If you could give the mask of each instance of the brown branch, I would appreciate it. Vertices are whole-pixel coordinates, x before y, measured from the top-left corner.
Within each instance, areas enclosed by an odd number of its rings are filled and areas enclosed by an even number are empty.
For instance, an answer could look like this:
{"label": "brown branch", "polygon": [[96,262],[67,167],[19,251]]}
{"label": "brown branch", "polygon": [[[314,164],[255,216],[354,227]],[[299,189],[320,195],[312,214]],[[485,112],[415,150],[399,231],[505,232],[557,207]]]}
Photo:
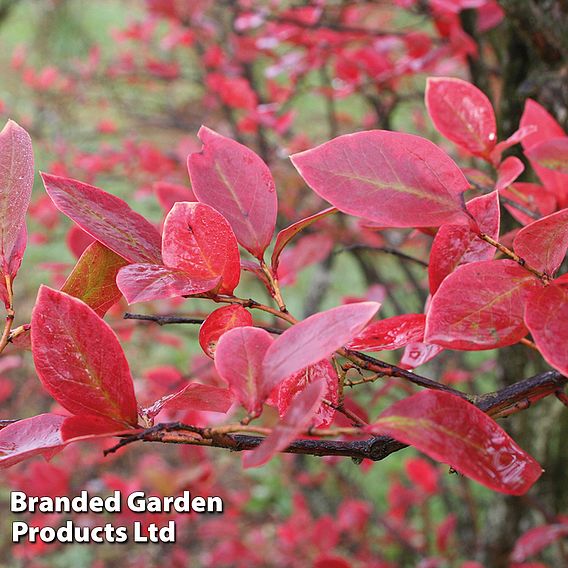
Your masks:
{"label": "brown branch", "polygon": [[428,263],[420,259],[407,254],[390,247],[375,247],[363,244],[354,244],[342,248],[335,251],[334,254],[340,254],[338,253],[360,250],[372,252],[380,252],[396,256],[400,258],[417,264],[426,268],[428,267]]}

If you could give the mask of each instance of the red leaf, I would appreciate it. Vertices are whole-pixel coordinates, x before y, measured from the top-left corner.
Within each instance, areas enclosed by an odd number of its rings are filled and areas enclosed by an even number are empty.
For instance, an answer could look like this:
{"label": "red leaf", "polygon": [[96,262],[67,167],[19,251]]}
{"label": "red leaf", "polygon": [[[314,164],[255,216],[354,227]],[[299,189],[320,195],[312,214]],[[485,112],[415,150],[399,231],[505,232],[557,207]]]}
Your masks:
{"label": "red leaf", "polygon": [[517,254],[536,269],[551,275],[561,266],[568,249],[568,209],[564,209],[553,214],[533,222],[519,231],[514,240],[514,249]]}
{"label": "red leaf", "polygon": [[178,202],[172,208],[164,221],[162,248],[162,254],[165,265],[182,271],[195,280],[212,280],[221,276],[220,293],[231,294],[239,282],[240,274],[240,260],[237,242],[229,224],[223,216],[210,206],[200,203]]}
{"label": "red leaf", "polygon": [[385,227],[425,227],[438,226],[444,223],[468,223],[462,194],[469,186],[467,180],[452,159],[435,145],[426,139],[412,135],[387,131],[375,130],[341,136],[313,149],[291,156],[291,160],[302,177],[315,192],[343,212],[368,219]]}
{"label": "red leaf", "polygon": [[251,416],[261,414],[263,403],[277,383],[264,374],[262,364],[266,353],[273,341],[269,333],[265,330],[253,327],[237,327],[225,333],[219,340],[215,353],[215,366],[219,374],[228,384],[231,391]]}
{"label": "red leaf", "polygon": [[67,417],[63,423],[61,429],[61,438],[67,443],[81,439],[93,439],[103,437],[115,436],[122,434],[132,434],[136,429],[131,426],[126,429],[124,423],[120,423],[98,415],[81,414],[73,416]]}
{"label": "red leaf", "polygon": [[513,183],[524,170],[524,165],[519,158],[513,156],[509,156],[499,165],[498,172],[498,179],[495,188],[498,192],[506,188]]}
{"label": "red leaf", "polygon": [[496,166],[501,160],[501,156],[504,151],[515,144],[519,143],[531,134],[537,131],[537,128],[534,124],[529,126],[521,127],[505,140],[498,143],[491,153],[491,160]]}
{"label": "red leaf", "polygon": [[461,473],[496,491],[514,495],[523,495],[543,473],[540,465],[517,445],[497,423],[476,407],[453,394],[430,390],[421,392],[396,403],[383,412],[375,423],[365,429],[374,434],[387,434],[400,441],[415,447],[433,459],[446,463]]}
{"label": "red leaf", "polygon": [[35,455],[42,454],[48,459],[56,453],[64,444],[61,434],[61,427],[66,417],[53,414],[42,414],[16,422],[0,430],[0,468],[7,468]]}
{"label": "red leaf", "polygon": [[292,441],[296,438],[297,434],[308,428],[323,399],[326,385],[324,380],[319,380],[308,385],[292,402],[285,416],[276,426],[270,435],[262,442],[260,446],[251,452],[247,452],[243,457],[243,467],[248,468],[261,466],[271,459],[275,454],[287,448]]}
{"label": "red leaf", "polygon": [[20,259],[15,263],[19,267],[25,246],[25,218],[31,197],[34,175],[34,163],[31,139],[27,132],[12,120],[9,120],[0,132],[0,258],[1,262],[0,269],[4,274],[14,277],[17,270],[9,265],[14,262],[11,257],[15,252]]}
{"label": "red leaf", "polygon": [[232,403],[232,398],[230,392],[226,389],[198,383],[191,383],[176,393],[164,396],[149,407],[144,409],[143,413],[152,418],[159,414],[162,410],[166,409],[173,411],[181,410],[205,411],[225,413],[228,411]]}
{"label": "red leaf", "polygon": [[198,135],[203,144],[202,152],[191,154],[188,158],[188,168],[193,190],[198,200],[215,208],[228,220],[240,244],[252,254],[260,259],[272,238],[276,221],[277,199],[274,182],[270,171],[264,162],[250,149],[205,127],[200,128]]}
{"label": "red leaf", "polygon": [[545,288],[535,290],[527,299],[525,311],[525,322],[533,338],[543,357],[550,365],[564,374],[568,374],[568,352],[566,348],[566,339],[568,335],[568,287],[566,278],[562,277]]}
{"label": "red leaf", "polygon": [[42,173],[41,175],[47,192],[59,210],[69,217],[85,231],[97,240],[130,262],[135,263],[161,263],[161,239],[157,229],[143,217],[131,209],[123,200],[96,187],[68,178]]}
{"label": "red leaf", "polygon": [[7,307],[9,307],[10,299],[6,286],[6,276],[10,276],[12,281],[15,279],[22,262],[27,243],[27,229],[25,223],[24,223],[21,228],[18,236],[9,254],[5,257],[0,256],[0,261],[2,264],[0,267],[0,297]]}
{"label": "red leaf", "polygon": [[428,345],[422,342],[413,342],[405,346],[405,349],[400,361],[400,366],[405,369],[414,369],[426,363],[436,357],[444,348],[438,345]]}
{"label": "red leaf", "polygon": [[[547,140],[566,136],[565,132],[555,120],[543,107],[533,100],[527,99],[524,110],[520,123],[520,127],[536,126],[537,130],[522,141],[522,145],[527,155],[537,145]],[[532,160],[530,160],[534,170],[547,188],[553,191],[561,207],[568,207],[568,175],[557,172],[544,167]]]}
{"label": "red leaf", "polygon": [[128,263],[124,259],[96,240],[84,252],[60,290],[79,299],[88,305],[101,317],[123,296],[116,284],[116,279],[119,269]]}
{"label": "red leaf", "polygon": [[[495,253],[495,248],[479,238],[468,226],[460,225],[443,225],[438,231],[432,245],[428,267],[430,290],[431,294],[435,293],[446,276],[453,272],[458,266],[476,261],[492,259]],[[497,192],[492,192],[474,199],[467,203],[467,208],[477,223],[480,230],[495,239],[499,237],[500,217],[499,199]]]}
{"label": "red leaf", "polygon": [[288,243],[300,232],[315,222],[332,214],[338,211],[335,207],[330,207],[294,223],[278,233],[271,259],[272,270],[277,271],[280,255]]}
{"label": "red leaf", "polygon": [[184,186],[162,181],[154,182],[153,188],[159,203],[166,213],[170,211],[174,204],[178,202],[196,201],[195,197],[190,189]]}
{"label": "red leaf", "polygon": [[[284,416],[290,406],[298,395],[310,384],[317,381],[323,381],[326,387],[324,393],[323,398],[337,407],[339,394],[339,380],[336,372],[333,366],[328,360],[324,359],[283,380],[276,388],[276,394],[274,402],[277,407],[280,417]],[[314,416],[313,423],[314,428],[327,427],[332,422],[336,412],[334,408],[322,401]]]}
{"label": "red leaf", "polygon": [[557,523],[535,527],[528,530],[516,541],[515,546],[511,555],[512,562],[522,562],[535,555],[552,543],[563,537],[568,535],[568,524]]}
{"label": "red leaf", "polygon": [[132,264],[120,269],[116,281],[117,285],[129,304],[145,301],[149,301],[197,294],[207,292],[217,287],[220,277],[207,280],[196,279],[183,271],[161,265],[145,264]]}
{"label": "red leaf", "polygon": [[131,425],[137,425],[137,406],[129,366],[118,340],[112,329],[83,302],[64,293],[41,286],[32,315],[32,352],[37,373],[45,388],[56,401],[73,414],[94,414]]}
{"label": "red leaf", "polygon": [[475,155],[487,157],[497,142],[496,128],[496,122],[492,104],[484,93],[473,85],[460,79],[443,77],[437,78],[429,77],[427,83],[425,98],[428,112],[437,130],[447,138]]}
{"label": "red leaf", "polygon": [[[518,204],[523,208],[535,213],[538,217],[548,215],[556,210],[556,199],[553,192],[542,186],[531,183],[518,182],[506,189],[499,192],[502,196]],[[512,205],[505,203],[504,206],[515,219],[520,223],[524,225],[532,223],[535,219]]]}
{"label": "red leaf", "polygon": [[204,352],[213,359],[218,340],[225,332],[236,327],[252,326],[253,322],[252,315],[246,309],[239,305],[230,305],[218,309],[209,314],[201,326],[199,332],[199,343]]}
{"label": "red leaf", "polygon": [[490,349],[513,344],[525,336],[527,331],[523,321],[523,311],[526,294],[531,288],[539,285],[538,279],[512,260],[491,260],[471,263],[460,267],[444,280],[432,300],[427,316],[425,339],[426,343],[433,343],[453,349],[471,350]]}
{"label": "red leaf", "polygon": [[95,241],[92,237],[75,224],[68,231],[66,239],[66,243],[69,249],[78,260],[88,246]]}
{"label": "red leaf", "polygon": [[409,343],[423,341],[426,316],[423,314],[404,314],[371,323],[356,337],[352,341],[348,343],[347,347],[352,350],[369,351],[393,350],[403,347]]}
{"label": "red leaf", "polygon": [[545,140],[529,148],[525,153],[530,160],[545,168],[557,171],[564,174],[568,174],[568,137],[562,136]]}
{"label": "red leaf", "polygon": [[295,373],[330,356],[335,350],[343,346],[360,333],[369,321],[376,313],[380,307],[380,303],[372,302],[362,302],[340,306],[315,314],[291,327],[276,339],[267,351],[263,366],[266,379],[274,386]]}

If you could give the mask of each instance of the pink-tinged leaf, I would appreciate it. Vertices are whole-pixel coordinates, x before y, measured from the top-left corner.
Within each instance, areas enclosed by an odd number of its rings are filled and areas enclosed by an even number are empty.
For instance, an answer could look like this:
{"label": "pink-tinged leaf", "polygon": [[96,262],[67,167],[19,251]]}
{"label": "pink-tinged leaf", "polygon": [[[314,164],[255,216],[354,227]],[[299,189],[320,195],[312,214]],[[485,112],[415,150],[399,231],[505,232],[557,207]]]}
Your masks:
{"label": "pink-tinged leaf", "polygon": [[119,270],[116,282],[119,289],[129,304],[146,301],[193,295],[207,292],[217,287],[220,281],[219,277],[207,280],[196,279],[183,271],[161,265],[143,264],[134,264],[123,267]]}
{"label": "pink-tinged leaf", "polygon": [[247,468],[260,466],[266,463],[277,453],[286,449],[299,433],[305,430],[312,424],[314,416],[321,404],[325,393],[326,385],[324,379],[311,383],[299,394],[292,401],[285,416],[276,426],[270,435],[262,442],[260,446],[251,452],[247,452],[243,457],[243,466]]}
{"label": "pink-tinged leaf", "polygon": [[166,409],[172,411],[204,411],[226,413],[229,409],[232,403],[232,397],[230,391],[226,389],[198,383],[191,383],[176,393],[165,396],[155,402],[150,407],[143,409],[143,414],[151,418],[159,414],[162,410]]}
{"label": "pink-tinged leaf", "polygon": [[317,221],[326,217],[338,211],[335,207],[330,207],[294,223],[278,233],[271,259],[272,270],[277,271],[280,256],[283,250],[287,245],[297,234]]}
{"label": "pink-tinged leaf", "polygon": [[73,414],[95,414],[129,425],[137,425],[137,405],[128,363],[118,340],[111,328],[89,307],[79,300],[61,292],[42,286],[32,313],[32,352],[37,373],[45,388],[56,401]]}
{"label": "pink-tinged leaf", "polygon": [[523,141],[527,137],[539,129],[534,125],[521,127],[508,138],[504,141],[498,143],[491,153],[491,160],[494,165],[498,165],[501,160],[501,156],[504,151],[514,145]]}
{"label": "pink-tinged leaf", "polygon": [[414,369],[428,362],[437,356],[441,352],[445,349],[441,346],[432,344],[428,345],[422,342],[413,342],[406,345],[403,355],[399,363],[400,366],[405,369]]}
{"label": "pink-tinged leaf", "polygon": [[22,243],[23,230],[25,232],[25,218],[30,201],[34,176],[34,165],[32,145],[30,137],[26,131],[13,121],[9,120],[0,133],[0,269],[4,275],[14,275],[9,267],[14,252],[21,257],[18,266],[25,247],[25,239]]}
{"label": "pink-tinged leaf", "polygon": [[[437,232],[431,250],[429,264],[429,277],[431,293],[435,292],[443,279],[460,265],[479,260],[487,260],[493,258],[495,251],[494,247],[483,241],[469,227],[454,225],[443,225]],[[487,234],[494,238],[499,238],[500,216],[499,199],[496,191],[474,199],[467,203],[467,208],[477,224],[476,230]]]}
{"label": "pink-tinged leaf", "polygon": [[219,339],[215,353],[215,366],[220,376],[228,383],[230,390],[251,416],[261,414],[263,404],[276,384],[274,380],[264,374],[262,364],[266,353],[273,341],[269,333],[265,330],[253,327],[239,327],[228,331]]}
{"label": "pink-tinged leaf", "polygon": [[126,265],[127,261],[96,240],[87,248],[78,261],[73,270],[63,285],[61,291],[78,298],[88,305],[101,317],[120,299],[122,295],[116,283],[116,278],[120,269]]}
{"label": "pink-tinged leaf", "polygon": [[568,374],[568,344],[566,340],[568,336],[568,286],[564,277],[544,288],[532,292],[527,299],[525,311],[525,322],[537,346],[543,357],[550,365],[564,374]]}
{"label": "pink-tinged leaf", "polygon": [[[536,126],[537,130],[522,141],[522,145],[527,155],[532,149],[539,144],[551,139],[563,137],[567,135],[553,117],[538,103],[528,98],[525,104],[525,108],[520,123],[520,127],[531,126]],[[560,207],[568,207],[568,175],[563,173],[554,171],[542,166],[533,160],[530,160],[533,168],[536,173],[545,186],[554,193]]]}
{"label": "pink-tinged leaf", "polygon": [[557,171],[564,174],[568,174],[568,137],[564,136],[556,138],[551,138],[533,146],[526,151],[526,155],[531,161],[536,163],[545,168]]}
{"label": "pink-tinged leaf", "polygon": [[568,535],[568,524],[564,523],[556,523],[532,528],[527,531],[516,541],[515,546],[511,555],[512,562],[522,562],[537,554],[542,550],[554,542]]}
{"label": "pink-tinged leaf", "polygon": [[114,421],[102,416],[96,415],[83,414],[67,417],[61,426],[61,436],[65,443],[69,443],[73,441],[121,435],[122,434],[131,434],[135,432],[135,428],[131,426],[126,428],[124,424]]}
{"label": "pink-tinged leaf", "polygon": [[294,284],[299,272],[305,268],[323,261],[331,254],[334,244],[334,240],[329,234],[323,233],[316,233],[301,237],[295,246],[286,249],[280,257],[277,275],[279,281],[282,286],[285,286]]}
{"label": "pink-tinged leaf", "polygon": [[496,422],[476,407],[453,394],[430,390],[421,392],[396,403],[383,412],[375,423],[366,429],[373,434],[387,434],[402,442],[413,446],[435,460],[446,463],[459,472],[498,492],[515,495],[523,495],[542,474],[542,468],[534,459],[520,448]]}
{"label": "pink-tinged leaf", "polygon": [[359,334],[380,308],[380,304],[375,302],[362,302],[340,306],[315,314],[293,326],[287,330],[275,340],[268,350],[263,364],[265,379],[275,386],[286,378],[309,366],[329,357],[334,351],[347,343]]}
{"label": "pink-tinged leaf", "polygon": [[498,172],[498,177],[495,189],[501,191],[513,183],[524,170],[524,165],[520,159],[513,156],[509,156],[499,165]]}
{"label": "pink-tinged leaf", "polygon": [[546,188],[537,184],[531,183],[518,182],[507,188],[501,191],[501,195],[519,205],[522,209],[518,208],[513,205],[506,203],[504,205],[511,215],[521,224],[526,225],[533,222],[535,218],[526,213],[527,210],[535,214],[537,218],[551,214],[556,210],[556,198],[553,192]]}
{"label": "pink-tinged leaf", "polygon": [[440,77],[442,78],[428,78],[425,97],[428,112],[437,130],[447,138],[475,155],[488,157],[497,142],[496,127],[496,122],[492,104],[484,93],[473,85],[460,79]]}
{"label": "pink-tinged leaf", "polygon": [[180,202],[197,201],[190,188],[177,184],[161,181],[159,181],[154,183],[153,187],[157,200],[166,213],[170,211],[173,206],[176,202]]}
{"label": "pink-tinged leaf", "polygon": [[430,141],[414,135],[378,130],[341,136],[315,148],[291,156],[291,160],[302,177],[315,192],[343,212],[368,219],[384,227],[432,227],[446,223],[467,224],[468,220],[462,194],[470,186],[462,172],[448,155]]}
{"label": "pink-tinged leaf", "polygon": [[231,294],[238,284],[240,277],[240,260],[237,242],[234,234],[226,219],[218,212],[208,205],[201,203],[177,202],[173,207],[165,219],[163,231],[162,254],[164,262],[167,266],[184,271],[189,276],[198,280],[210,280],[221,277],[219,293]]}
{"label": "pink-tinged leaf", "polygon": [[123,200],[96,187],[68,178],[42,173],[45,189],[58,209],[73,220],[88,234],[130,262],[135,263],[161,263],[161,238],[156,228],[143,217],[131,209]]}
{"label": "pink-tinged leaf", "polygon": [[66,417],[53,414],[43,414],[16,422],[0,430],[0,468],[7,468],[35,455],[41,454],[49,458],[59,449],[63,448],[64,442],[61,435],[61,427]]}
{"label": "pink-tinged leaf", "polygon": [[15,279],[22,262],[27,243],[27,229],[25,223],[21,227],[20,232],[13,246],[6,263],[0,269],[0,298],[8,308],[10,301],[6,286],[6,276],[10,276],[12,281]]}
{"label": "pink-tinged leaf", "polygon": [[523,314],[525,298],[530,289],[539,286],[539,280],[512,260],[491,260],[471,263],[460,267],[443,281],[433,298],[427,316],[425,341],[453,349],[468,350],[490,349],[514,344],[526,335],[527,331],[523,321]]}
{"label": "pink-tinged leaf", "polygon": [[253,326],[253,321],[252,316],[249,311],[239,305],[230,305],[218,309],[212,312],[206,319],[201,326],[199,332],[199,342],[202,349],[209,357],[213,358],[218,340],[224,333],[236,327]]}
{"label": "pink-tinged leaf", "polygon": [[[275,398],[274,402],[278,409],[280,417],[284,416],[295,399],[309,384],[320,380],[324,382],[325,386],[323,398],[334,406],[338,406],[339,394],[339,380],[334,366],[326,359],[316,363],[285,379],[276,387]],[[335,408],[322,401],[313,418],[313,426],[317,428],[323,428],[329,426],[333,420],[336,412]]]}
{"label": "pink-tinged leaf", "polygon": [[564,209],[534,222],[521,229],[514,239],[514,251],[530,265],[539,270],[551,275],[559,268],[565,258],[568,247],[568,209]]}
{"label": "pink-tinged leaf", "polygon": [[[438,231],[432,245],[428,269],[429,277],[430,293],[435,294],[443,280],[460,265],[482,260],[491,260],[495,253],[495,248],[479,238],[468,226],[460,225],[443,225]],[[467,203],[467,209],[476,221],[480,231],[498,240],[500,224],[500,213],[499,200],[497,192],[492,192],[486,195],[475,198]]]}
{"label": "pink-tinged leaf", "polygon": [[203,144],[202,152],[191,154],[188,158],[188,168],[193,190],[198,200],[215,208],[228,220],[240,244],[252,254],[260,259],[272,238],[276,221],[277,199],[273,178],[266,164],[250,149],[205,127],[200,128],[198,135]]}
{"label": "pink-tinged leaf", "polygon": [[370,323],[360,334],[347,344],[348,348],[353,350],[368,351],[394,350],[403,347],[409,343],[414,342],[420,342],[423,340],[426,317],[424,314],[405,314]]}

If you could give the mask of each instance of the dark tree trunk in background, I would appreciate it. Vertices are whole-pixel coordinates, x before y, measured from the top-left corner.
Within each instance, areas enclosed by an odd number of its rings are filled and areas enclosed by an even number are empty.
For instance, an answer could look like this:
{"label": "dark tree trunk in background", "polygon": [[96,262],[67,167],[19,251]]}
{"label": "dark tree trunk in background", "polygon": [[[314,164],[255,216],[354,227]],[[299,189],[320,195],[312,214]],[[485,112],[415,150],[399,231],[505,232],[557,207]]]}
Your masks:
{"label": "dark tree trunk in background", "polygon": [[[498,55],[499,83],[502,87],[496,106],[501,139],[507,137],[517,129],[526,98],[532,98],[547,108],[565,129],[568,125],[568,0],[501,0],[500,4],[506,10],[506,20],[488,38]],[[543,476],[526,498],[509,497],[495,494],[483,525],[483,541],[479,560],[488,568],[505,568],[509,566],[510,553],[517,537],[531,526],[551,521],[554,515],[564,512],[568,504],[568,484],[565,479],[568,468],[568,454],[564,441],[568,439],[568,419],[564,407],[555,400],[548,399],[539,403],[529,412],[513,416],[503,424],[520,444],[539,460],[545,470]],[[500,350],[499,354],[500,380],[503,385],[510,384],[545,368],[539,357],[535,357],[526,347],[519,345]],[[489,64],[484,61],[481,43],[481,59],[469,61],[472,79],[492,97]],[[552,565],[567,565],[565,552],[560,546],[552,549]],[[464,28],[475,37],[475,25],[470,12],[463,15]],[[505,221],[504,232],[514,227]]]}

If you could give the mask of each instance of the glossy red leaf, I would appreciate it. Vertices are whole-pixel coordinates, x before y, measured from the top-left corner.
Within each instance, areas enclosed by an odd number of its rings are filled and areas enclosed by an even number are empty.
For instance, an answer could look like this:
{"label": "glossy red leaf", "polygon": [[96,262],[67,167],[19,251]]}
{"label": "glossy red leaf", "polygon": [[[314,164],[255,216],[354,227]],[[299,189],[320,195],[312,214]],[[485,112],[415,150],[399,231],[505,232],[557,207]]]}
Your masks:
{"label": "glossy red leaf", "polygon": [[520,223],[524,225],[531,223],[535,221],[535,217],[526,213],[527,210],[533,213],[537,218],[548,215],[556,210],[556,198],[553,192],[543,186],[532,183],[518,182],[499,192],[502,196],[520,206],[520,208],[516,207],[512,204],[504,203],[505,207],[514,218]]}
{"label": "glossy red leaf", "polygon": [[532,528],[527,531],[516,541],[511,557],[512,562],[523,562],[532,556],[536,555],[542,550],[554,542],[568,535],[568,523],[555,523]]}
{"label": "glossy red leaf", "polygon": [[101,317],[120,299],[122,295],[116,283],[116,278],[119,270],[128,263],[121,257],[96,240],[83,253],[69,276],[60,290],[79,299],[89,306]]}
{"label": "glossy red leaf", "polygon": [[184,271],[188,276],[198,280],[212,280],[221,276],[219,293],[231,294],[239,282],[240,274],[240,260],[237,242],[230,226],[224,217],[209,205],[201,203],[178,202],[174,205],[164,221],[162,248],[163,262],[169,267]]}
{"label": "glossy red leaf", "polygon": [[[312,365],[285,379],[276,387],[273,401],[278,410],[280,417],[284,416],[295,399],[309,384],[320,380],[324,382],[325,386],[323,398],[332,405],[337,406],[339,399],[339,379],[334,367],[328,360],[325,359],[313,365]],[[333,420],[336,412],[335,408],[322,401],[320,406],[315,413],[313,419],[313,426],[317,428],[329,426]]]}
{"label": "glossy red leaf", "polygon": [[[479,238],[468,226],[460,225],[443,225],[438,231],[434,239],[431,249],[428,269],[430,290],[431,295],[435,293],[444,279],[460,265],[476,261],[492,259],[495,253],[495,248]],[[467,208],[476,221],[480,230],[495,239],[499,239],[500,215],[499,200],[497,192],[492,192],[486,195],[475,198],[467,203]]]}
{"label": "glossy red leaf", "polygon": [[0,468],[7,468],[35,455],[43,455],[48,459],[64,446],[64,442],[61,435],[61,427],[66,417],[53,414],[43,414],[26,419],[20,420],[0,430]]}
{"label": "glossy red leaf", "polygon": [[504,151],[514,145],[523,141],[527,137],[538,130],[534,124],[529,126],[521,127],[505,140],[498,143],[497,144],[491,153],[491,159],[494,165],[498,165],[501,160],[501,156]]}
{"label": "glossy red leaf", "polygon": [[68,231],[66,239],[66,243],[69,249],[78,260],[88,246],[93,243],[95,239],[75,224]]}
{"label": "glossy red leaf", "polygon": [[117,276],[116,282],[119,289],[129,304],[146,301],[193,295],[210,291],[218,286],[221,277],[204,280],[194,278],[183,271],[161,265],[145,264],[131,264],[120,269]]}
{"label": "glossy red leaf", "polygon": [[448,464],[454,469],[493,490],[508,494],[519,495],[526,493],[542,473],[542,468],[534,459],[520,448],[496,422],[476,407],[455,395],[439,391],[425,390],[396,403],[383,412],[375,423],[365,429],[374,434],[387,434],[402,442],[413,446],[435,460]]}
{"label": "glossy red leaf", "polygon": [[519,231],[514,240],[514,251],[530,265],[539,270],[551,275],[559,268],[565,258],[568,247],[568,209],[564,209],[553,214],[533,222]]}
{"label": "glossy red leaf", "polygon": [[334,351],[347,343],[360,333],[380,308],[380,304],[375,302],[361,302],[337,307],[315,314],[289,328],[273,342],[267,352],[263,366],[266,379],[274,386],[281,381],[297,372],[330,356]]}
{"label": "glossy red leaf", "polygon": [[113,251],[132,263],[161,263],[161,238],[156,228],[143,217],[131,209],[128,204],[121,199],[99,188],[68,178],[42,173],[45,189],[59,210],[69,217],[86,232]]}
{"label": "glossy red leaf", "polygon": [[498,172],[498,177],[495,190],[500,191],[506,188],[514,182],[524,170],[524,165],[520,159],[513,156],[509,156],[499,165]]}
{"label": "glossy red leaf", "polygon": [[25,223],[21,226],[19,234],[11,250],[7,256],[3,257],[3,263],[0,267],[0,297],[8,309],[10,303],[10,299],[6,285],[6,276],[10,276],[12,282],[15,278],[21,265],[27,244],[27,229]]}
{"label": "glossy red leaf", "polygon": [[188,156],[188,168],[193,190],[198,200],[213,207],[227,219],[233,230],[239,243],[252,254],[260,259],[272,238],[276,221],[277,205],[277,197],[273,178],[266,164],[250,149],[205,127],[200,128],[198,135],[203,144],[202,151]]}
{"label": "glossy red leaf", "polygon": [[137,425],[137,405],[128,363],[118,340],[111,328],[89,307],[79,300],[61,292],[42,286],[32,313],[32,351],[36,370],[44,387],[56,401],[73,414],[91,414],[98,415],[130,425]]}
{"label": "glossy red leaf", "polygon": [[525,336],[527,331],[523,321],[523,313],[526,294],[532,288],[539,286],[539,280],[512,260],[494,260],[471,263],[460,267],[443,281],[433,298],[427,316],[425,341],[453,349],[470,350],[490,349],[513,344]]}
{"label": "glossy red leaf", "polygon": [[67,443],[79,440],[92,439],[104,437],[114,436],[122,434],[132,434],[135,429],[133,426],[126,428],[124,424],[99,415],[80,414],[82,415],[68,416],[63,423],[61,429],[61,438]]}
{"label": "glossy red leaf", "polygon": [[424,335],[424,330],[426,318],[425,314],[405,314],[370,323],[361,333],[346,345],[349,349],[363,351],[373,351],[392,350],[400,348],[412,342],[422,342]]}
{"label": "glossy red leaf", "polygon": [[274,271],[277,271],[280,256],[283,250],[287,245],[297,234],[317,221],[326,217],[338,211],[335,207],[330,207],[310,216],[300,220],[287,227],[278,233],[271,259],[271,265]]}
{"label": "glossy red leaf", "polygon": [[0,133],[0,269],[4,275],[16,276],[13,269],[9,267],[14,251],[19,255],[18,268],[25,246],[25,241],[23,237],[25,229],[25,218],[31,197],[34,175],[34,163],[32,145],[30,137],[25,130],[12,120],[8,121]]}
{"label": "glossy red leaf", "polygon": [[164,396],[155,402],[149,407],[144,409],[142,413],[150,417],[154,417],[165,409],[172,411],[205,411],[225,413],[228,411],[232,403],[232,396],[228,389],[197,383],[191,383],[176,393]]}
{"label": "glossy red leaf", "polygon": [[550,365],[564,374],[568,374],[568,344],[567,340],[568,334],[568,281],[564,277],[544,288],[533,291],[527,299],[525,311],[525,322],[542,356]]}
{"label": "glossy red leaf", "polygon": [[568,174],[568,137],[562,136],[545,140],[531,147],[525,152],[527,157],[533,162],[535,162],[541,166],[564,174]]}
{"label": "glossy red leaf", "polygon": [[253,321],[252,316],[249,311],[239,305],[229,305],[218,309],[212,312],[206,319],[201,326],[199,332],[199,342],[202,349],[209,357],[213,358],[218,340],[225,332],[236,327],[253,326]]}
{"label": "glossy red leaf", "polygon": [[418,136],[388,131],[375,130],[341,136],[312,149],[291,156],[291,160],[302,177],[315,192],[343,212],[368,219],[385,227],[430,227],[448,223],[468,223],[462,194],[470,185],[461,171],[449,156],[431,142]]}
{"label": "glossy red leaf", "polygon": [[277,453],[286,449],[299,433],[307,429],[312,423],[314,416],[321,404],[324,396],[326,385],[325,381],[321,380],[309,384],[293,401],[285,416],[276,426],[270,435],[254,450],[243,455],[243,467],[248,468],[261,466],[271,459]]}
{"label": "glossy red leaf", "polygon": [[273,341],[269,333],[265,330],[253,327],[239,327],[230,330],[223,335],[218,342],[215,354],[215,366],[219,374],[228,384],[231,391],[250,415],[259,415],[263,404],[276,384],[275,380],[265,375],[262,364],[266,353]]}
{"label": "glossy red leaf", "polygon": [[425,99],[428,112],[437,130],[447,138],[475,155],[488,156],[495,145],[497,140],[495,116],[491,102],[483,92],[473,85],[460,79],[443,77],[437,78],[429,77],[427,83]]}

